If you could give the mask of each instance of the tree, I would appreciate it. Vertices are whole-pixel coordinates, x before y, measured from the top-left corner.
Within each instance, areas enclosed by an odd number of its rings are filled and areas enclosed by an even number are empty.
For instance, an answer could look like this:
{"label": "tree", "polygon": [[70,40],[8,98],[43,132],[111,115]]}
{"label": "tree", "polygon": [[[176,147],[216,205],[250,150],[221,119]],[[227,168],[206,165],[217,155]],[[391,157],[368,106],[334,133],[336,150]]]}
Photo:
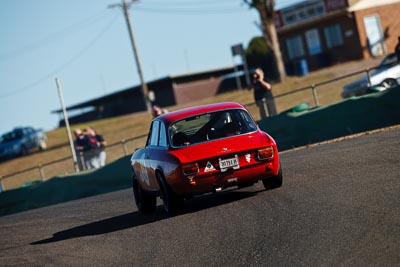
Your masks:
{"label": "tree", "polygon": [[259,12],[261,23],[261,27],[263,34],[263,36],[267,44],[273,51],[274,57],[276,64],[276,68],[279,74],[279,80],[284,81],[286,77],[286,73],[280,49],[276,30],[274,22],[274,18],[275,12],[274,13],[275,1],[273,0],[243,0],[245,4],[246,4],[251,8],[255,8]]}
{"label": "tree", "polygon": [[253,38],[249,43],[245,52],[247,64],[250,69],[254,69],[259,67],[263,69],[265,74],[268,79],[272,80],[276,80],[279,76],[276,70],[275,65],[275,61],[274,56],[270,47],[266,43],[262,36],[258,36]]}

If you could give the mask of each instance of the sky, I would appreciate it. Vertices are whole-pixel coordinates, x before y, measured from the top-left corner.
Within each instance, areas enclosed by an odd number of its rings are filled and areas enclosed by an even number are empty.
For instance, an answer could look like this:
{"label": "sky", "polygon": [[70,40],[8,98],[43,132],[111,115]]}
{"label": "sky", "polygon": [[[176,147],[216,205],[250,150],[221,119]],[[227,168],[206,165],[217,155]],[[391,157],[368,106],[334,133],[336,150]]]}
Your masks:
{"label": "sky", "polygon": [[[60,117],[50,112],[61,108],[55,78],[59,79],[64,98],[65,105],[69,106],[134,86],[139,85],[140,81],[124,17],[120,7],[108,7],[113,4],[121,4],[120,0],[0,0],[0,134],[4,133],[18,126],[31,126],[48,130],[56,129]],[[147,82],[168,76],[228,67],[240,62],[231,56],[231,46],[242,43],[245,48],[252,38],[262,34],[256,25],[259,20],[258,13],[244,5],[242,0],[143,0],[132,3],[129,10],[135,38],[144,78]],[[303,0],[276,0],[276,8],[281,8]]]}

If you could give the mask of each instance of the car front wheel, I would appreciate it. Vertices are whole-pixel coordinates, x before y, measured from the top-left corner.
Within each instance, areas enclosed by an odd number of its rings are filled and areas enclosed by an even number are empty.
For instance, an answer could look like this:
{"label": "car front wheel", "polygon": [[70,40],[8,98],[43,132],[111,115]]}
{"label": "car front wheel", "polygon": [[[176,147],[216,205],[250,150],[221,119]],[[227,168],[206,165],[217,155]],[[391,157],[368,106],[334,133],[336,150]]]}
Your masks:
{"label": "car front wheel", "polygon": [[23,156],[27,155],[28,154],[28,150],[25,146],[21,146],[20,155]]}
{"label": "car front wheel", "polygon": [[174,192],[172,190],[161,173],[157,173],[157,177],[160,187],[161,199],[162,197],[164,209],[169,215],[173,215],[180,211],[183,208],[184,200],[183,198],[179,196]]}
{"label": "car front wheel", "polygon": [[388,89],[389,88],[396,87],[398,85],[395,79],[387,79],[382,82],[382,86]]}
{"label": "car front wheel", "polygon": [[279,170],[277,175],[275,176],[264,179],[262,181],[263,184],[265,189],[268,190],[281,187],[283,183],[283,178],[281,164],[280,165]]}
{"label": "car front wheel", "polygon": [[132,179],[134,197],[136,205],[139,211],[143,213],[152,212],[155,210],[156,206],[156,197],[154,196],[149,195],[146,191],[142,190],[135,176],[133,176],[133,181]]}

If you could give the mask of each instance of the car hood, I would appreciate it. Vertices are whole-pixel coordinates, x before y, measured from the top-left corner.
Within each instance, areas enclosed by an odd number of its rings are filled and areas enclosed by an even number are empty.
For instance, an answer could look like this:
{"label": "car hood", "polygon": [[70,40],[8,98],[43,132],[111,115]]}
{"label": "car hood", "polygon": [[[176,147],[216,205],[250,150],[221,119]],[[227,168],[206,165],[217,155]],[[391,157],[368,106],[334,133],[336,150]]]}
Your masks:
{"label": "car hood", "polygon": [[[17,140],[13,140],[15,141],[12,141],[0,144],[0,157],[4,157],[16,154],[18,153],[18,150],[20,146],[20,142]],[[17,147],[14,147],[15,146]]]}
{"label": "car hood", "polygon": [[368,85],[368,80],[367,76],[363,76],[363,77],[344,86],[344,91],[353,89],[354,88],[360,88]]}
{"label": "car hood", "polygon": [[202,143],[182,148],[176,149],[171,151],[171,154],[179,158],[182,163],[187,163],[203,159],[217,157],[237,153],[241,151],[248,151],[272,145],[275,145],[275,140],[267,134],[263,132],[254,132],[256,133],[247,134],[239,136],[229,137],[212,141]]}

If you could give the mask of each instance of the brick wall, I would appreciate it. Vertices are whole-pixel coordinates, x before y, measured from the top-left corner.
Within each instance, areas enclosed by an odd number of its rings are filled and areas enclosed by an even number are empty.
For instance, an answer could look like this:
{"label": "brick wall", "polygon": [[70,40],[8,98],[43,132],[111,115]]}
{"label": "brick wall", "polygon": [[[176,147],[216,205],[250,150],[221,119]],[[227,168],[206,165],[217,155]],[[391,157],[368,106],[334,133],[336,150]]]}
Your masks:
{"label": "brick wall", "polygon": [[[307,59],[308,66],[310,70],[313,70],[338,63],[353,60],[361,59],[363,55],[358,35],[358,31],[353,17],[345,12],[338,15],[319,19],[293,28],[279,33],[279,39],[282,52],[285,62],[290,62],[286,45],[286,39],[300,34],[302,37],[303,45],[305,52],[305,56],[301,58]],[[328,49],[324,33],[324,28],[338,24],[339,24],[342,32],[343,44],[340,46],[334,48]],[[316,29],[318,30],[322,52],[316,55],[310,55],[308,49],[306,41],[306,31]]]}
{"label": "brick wall", "polygon": [[[363,19],[365,15],[371,15],[375,14],[379,15],[383,31],[386,35],[385,43],[388,53],[393,52],[400,32],[400,3],[394,4],[381,6],[349,13],[344,10],[314,20],[280,29],[278,31],[279,40],[284,62],[287,64],[292,64],[299,60],[303,59],[307,60],[309,70],[313,70],[325,67],[325,65],[331,65],[342,62],[372,57],[368,45],[366,32]],[[338,23],[342,29],[343,45],[328,50],[324,34],[324,28]],[[303,57],[292,60],[289,59],[286,44],[286,39],[297,35],[301,35],[305,54]],[[310,55],[307,50],[306,37],[306,30],[317,29],[319,34],[322,51],[319,55]]]}
{"label": "brick wall", "polygon": [[377,14],[380,18],[382,30],[386,36],[385,41],[386,47],[388,53],[394,52],[394,49],[397,43],[398,37],[400,34],[400,3],[395,4],[387,5],[358,11],[355,12],[355,18],[357,25],[361,42],[361,46],[364,47],[363,54],[364,58],[371,58],[367,44],[367,37],[364,22],[363,20],[364,16]]}

